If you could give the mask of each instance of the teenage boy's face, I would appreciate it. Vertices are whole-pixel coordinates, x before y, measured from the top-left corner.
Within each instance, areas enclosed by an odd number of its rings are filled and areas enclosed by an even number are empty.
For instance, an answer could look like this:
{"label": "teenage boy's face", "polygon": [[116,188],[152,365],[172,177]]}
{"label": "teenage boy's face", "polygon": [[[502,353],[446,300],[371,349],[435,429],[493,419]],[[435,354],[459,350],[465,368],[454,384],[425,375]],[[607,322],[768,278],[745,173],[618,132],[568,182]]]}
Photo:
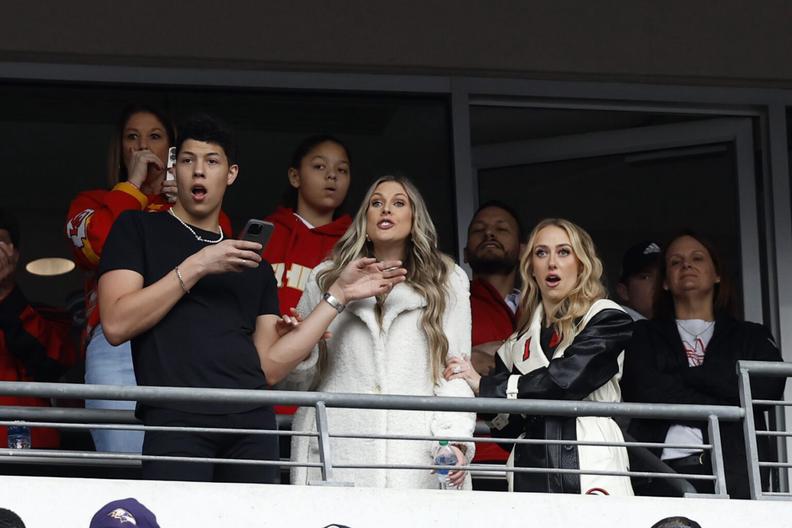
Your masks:
{"label": "teenage boy's face", "polygon": [[238,171],[238,165],[229,165],[228,159],[223,148],[217,144],[188,139],[182,145],[177,157],[175,169],[178,191],[178,200],[181,206],[192,215],[198,217],[203,217],[219,209],[227,186],[232,184],[236,178]]}

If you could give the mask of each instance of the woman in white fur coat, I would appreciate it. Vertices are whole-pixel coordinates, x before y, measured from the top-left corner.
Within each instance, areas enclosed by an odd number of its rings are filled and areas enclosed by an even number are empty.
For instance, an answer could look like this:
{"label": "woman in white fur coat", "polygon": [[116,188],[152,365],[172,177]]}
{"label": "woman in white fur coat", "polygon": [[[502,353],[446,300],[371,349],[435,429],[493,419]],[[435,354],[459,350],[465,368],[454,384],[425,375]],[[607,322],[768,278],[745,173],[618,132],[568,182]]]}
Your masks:
{"label": "woman in white fur coat", "polygon": [[[590,236],[576,224],[564,219],[545,219],[532,232],[520,264],[523,288],[519,311],[521,316],[517,331],[497,350],[495,371],[490,376],[480,377],[466,359],[450,358],[444,374],[450,380],[465,379],[478,396],[527,399],[583,400],[609,402],[621,401],[620,381],[625,347],[632,334],[632,320],[619,305],[605,298],[606,291],[601,280],[603,269]],[[514,414],[493,419],[493,426],[504,436],[535,439],[624,442],[623,436],[617,424],[610,417],[577,417],[529,416]],[[628,471],[629,465],[625,447],[564,444],[516,444],[510,459],[515,467],[607,471]],[[591,494],[631,496],[633,492],[629,477],[589,474],[516,472],[510,480],[510,490],[518,491]]]}
{"label": "woman in white fur coat", "polygon": [[[407,179],[385,176],[372,185],[350,228],[339,241],[328,259],[313,270],[297,309],[299,313],[306,313],[323,300],[323,292],[348,262],[363,256],[374,256],[380,261],[400,260],[407,271],[406,281],[395,286],[387,295],[349,303],[329,327],[331,337],[317,346],[308,358],[296,367],[285,383],[287,388],[349,393],[473,397],[471,389],[463,380],[447,381],[441,375],[447,357],[469,357],[471,328],[468,279],[463,271],[437,249],[435,229],[422,198],[417,189]],[[327,410],[330,433],[349,433],[442,436],[472,436],[475,424],[475,413],[347,409],[331,408]],[[432,463],[433,441],[331,438],[333,464],[385,464],[426,465]],[[333,474],[336,480],[359,486],[405,488],[439,488],[438,479],[428,470],[398,469],[336,469]],[[292,440],[292,461],[319,462],[317,438],[295,436]],[[314,408],[301,408],[294,417],[293,430],[316,430]],[[292,468],[292,484],[307,484],[320,478],[318,468]],[[474,443],[450,443],[460,466],[473,458]],[[450,471],[449,479],[453,485],[470,489],[470,477],[464,470]]]}

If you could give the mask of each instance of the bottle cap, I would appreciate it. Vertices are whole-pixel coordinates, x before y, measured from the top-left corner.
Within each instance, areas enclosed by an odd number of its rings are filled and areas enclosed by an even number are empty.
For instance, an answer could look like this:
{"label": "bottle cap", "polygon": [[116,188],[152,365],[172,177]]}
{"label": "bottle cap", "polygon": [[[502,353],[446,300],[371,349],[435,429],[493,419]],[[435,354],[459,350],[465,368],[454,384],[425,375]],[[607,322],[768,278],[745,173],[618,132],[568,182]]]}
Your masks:
{"label": "bottle cap", "polygon": [[447,446],[448,445],[448,441],[446,440],[441,440],[440,442],[439,440],[439,445],[443,446]]}

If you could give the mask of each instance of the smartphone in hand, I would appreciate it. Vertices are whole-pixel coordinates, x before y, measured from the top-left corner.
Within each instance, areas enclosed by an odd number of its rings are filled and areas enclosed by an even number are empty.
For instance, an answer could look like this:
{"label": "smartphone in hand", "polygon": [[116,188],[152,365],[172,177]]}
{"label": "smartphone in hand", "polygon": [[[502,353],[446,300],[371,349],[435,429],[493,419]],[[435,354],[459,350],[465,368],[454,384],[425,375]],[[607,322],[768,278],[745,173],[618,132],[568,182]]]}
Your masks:
{"label": "smartphone in hand", "polygon": [[[168,151],[168,158],[166,168],[165,181],[171,181],[175,180],[175,168],[174,168],[176,161],[176,147],[170,147]],[[169,192],[170,193],[165,193],[166,199],[171,203],[175,203],[177,197],[175,193]]]}
{"label": "smartphone in hand", "polygon": [[239,239],[249,241],[256,242],[262,245],[262,251],[265,247],[274,229],[274,224],[266,221],[255,219],[249,219],[243,229]]}

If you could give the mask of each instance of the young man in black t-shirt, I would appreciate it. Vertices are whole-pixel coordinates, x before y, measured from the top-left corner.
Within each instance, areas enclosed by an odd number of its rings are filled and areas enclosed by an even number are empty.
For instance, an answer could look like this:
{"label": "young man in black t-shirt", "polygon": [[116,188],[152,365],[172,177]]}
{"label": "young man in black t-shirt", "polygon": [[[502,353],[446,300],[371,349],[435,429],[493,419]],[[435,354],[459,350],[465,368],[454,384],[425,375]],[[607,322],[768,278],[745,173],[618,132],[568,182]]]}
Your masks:
{"label": "young man in black t-shirt", "polygon": [[[99,302],[104,333],[113,345],[131,339],[136,377],[139,385],[265,389],[287,375],[308,353],[346,302],[387,292],[407,274],[398,261],[376,263],[373,259],[361,259],[350,264],[328,291],[325,300],[301,323],[287,316],[279,317],[276,284],[271,267],[260,259],[261,244],[227,238],[218,224],[223,195],[239,174],[232,134],[216,121],[205,116],[189,120],[178,134],[176,170],[178,199],[167,215],[128,210],[117,219],[106,242],[99,271]],[[263,435],[146,431],[143,449],[144,455],[209,457],[272,460],[278,457],[276,438]],[[276,429],[271,407],[252,404],[163,402],[138,406],[137,413],[146,425]],[[216,465],[201,463],[143,461],[143,478],[176,480],[278,482],[276,466]]]}

